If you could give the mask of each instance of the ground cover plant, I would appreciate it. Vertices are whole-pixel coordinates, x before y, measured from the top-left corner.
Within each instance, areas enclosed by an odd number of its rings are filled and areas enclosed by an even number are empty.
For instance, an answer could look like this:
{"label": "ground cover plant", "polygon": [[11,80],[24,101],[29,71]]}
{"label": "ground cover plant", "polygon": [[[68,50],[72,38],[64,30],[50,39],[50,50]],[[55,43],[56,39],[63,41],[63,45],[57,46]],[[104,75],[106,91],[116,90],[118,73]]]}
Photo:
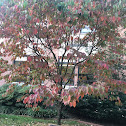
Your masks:
{"label": "ground cover plant", "polygon": [[[83,98],[86,94],[91,95],[98,96],[103,99],[108,97],[108,91],[115,91],[115,90],[126,93],[126,84],[122,76],[118,79],[112,76],[117,73],[117,67],[113,66],[118,62],[122,65],[126,62],[123,60],[125,44],[125,39],[122,39],[119,28],[125,28],[125,14],[123,8],[125,8],[125,0],[117,1],[119,0],[90,0],[80,1],[76,0],[72,1],[52,0],[25,0],[27,1],[19,0],[2,0],[0,11],[0,37],[4,39],[0,45],[2,58],[0,61],[0,76],[10,82],[15,78],[25,80],[24,86],[30,84],[31,86],[28,92],[34,92],[25,96],[23,101],[27,106],[37,110],[38,103],[44,100],[44,104],[48,106],[51,105],[51,106],[55,105],[58,110],[58,115],[57,124],[61,124],[61,115],[63,104],[75,107],[80,97]],[[87,80],[86,82],[80,86],[66,90],[65,88],[73,79],[77,81],[77,73],[74,72],[80,67],[81,74],[93,74],[96,81],[90,86]],[[15,61],[23,57],[27,57],[26,62],[18,62],[17,64],[11,65],[4,59],[7,56],[11,56],[11,59]],[[82,29],[88,27],[89,31],[81,38],[77,35]],[[7,91],[7,93],[12,93],[15,85],[11,85]],[[10,71],[8,75],[3,76],[4,71]],[[118,96],[117,101],[121,105],[121,101]],[[88,78],[82,77],[83,80]],[[109,55],[114,53],[114,56]],[[44,82],[44,85],[41,83]],[[60,53],[60,55],[56,55]]]}
{"label": "ground cover plant", "polygon": [[[56,120],[54,119],[51,120],[37,119],[25,116],[8,115],[5,114],[0,114],[0,125],[3,126],[7,125],[8,126],[13,126],[11,125],[20,126],[29,126],[27,125],[34,126],[48,126],[50,124],[56,124]],[[62,126],[91,126],[88,124],[84,124],[83,122],[83,124],[76,121],[70,120],[66,120],[62,121]]]}

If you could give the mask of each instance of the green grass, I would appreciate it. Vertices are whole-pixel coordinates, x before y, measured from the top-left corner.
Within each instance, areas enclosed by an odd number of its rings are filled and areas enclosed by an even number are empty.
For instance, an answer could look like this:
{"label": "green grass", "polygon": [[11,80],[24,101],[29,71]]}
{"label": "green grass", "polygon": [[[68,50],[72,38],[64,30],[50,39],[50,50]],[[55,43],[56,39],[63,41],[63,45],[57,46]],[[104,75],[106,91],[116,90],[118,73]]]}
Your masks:
{"label": "green grass", "polygon": [[[46,120],[48,119],[37,119],[30,117],[24,116],[10,115],[4,114],[0,114],[0,126],[48,126],[48,124],[56,124],[56,120],[54,119]],[[76,126],[88,126],[90,125],[78,123],[77,121],[63,120],[62,122],[63,126],[67,126],[71,125]]]}

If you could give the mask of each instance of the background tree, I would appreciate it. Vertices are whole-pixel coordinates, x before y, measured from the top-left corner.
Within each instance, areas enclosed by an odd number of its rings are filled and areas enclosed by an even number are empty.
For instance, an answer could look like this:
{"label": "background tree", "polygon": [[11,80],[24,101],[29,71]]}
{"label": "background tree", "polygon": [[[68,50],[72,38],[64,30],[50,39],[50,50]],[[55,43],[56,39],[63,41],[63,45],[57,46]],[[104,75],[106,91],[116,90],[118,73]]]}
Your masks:
{"label": "background tree", "polygon": [[[121,2],[122,3],[117,4],[118,1],[114,2],[110,0],[106,1],[95,0],[81,1],[42,0],[25,0],[27,1],[19,0],[14,0],[12,1],[4,2],[0,10],[1,23],[0,28],[0,37],[6,39],[6,42],[1,43],[2,53],[3,56],[10,55],[12,56],[12,60],[14,60],[18,57],[19,58],[27,56],[27,62],[22,62],[19,66],[13,65],[3,70],[5,68],[5,64],[3,65],[4,60],[1,60],[1,74],[7,70],[11,70],[11,73],[7,76],[6,74],[6,79],[10,81],[17,76],[21,78],[26,79],[25,84],[30,84],[34,94],[29,95],[24,99],[24,103],[28,106],[33,107],[37,107],[38,102],[41,102],[45,97],[46,99],[45,104],[48,105],[58,104],[58,124],[61,124],[61,119],[62,103],[75,107],[79,97],[83,98],[85,94],[101,95],[105,97],[109,87],[111,89],[111,85],[117,83],[116,81],[110,81],[112,69],[110,69],[108,60],[109,56],[109,46],[112,52],[113,52],[111,45],[115,45],[119,44],[119,49],[123,48],[120,41],[116,39],[119,38],[118,26],[119,27],[123,24],[121,18],[123,14],[119,12],[120,6],[125,6],[125,3]],[[99,82],[104,82],[104,85],[100,83],[95,83],[91,86],[85,84],[76,88],[72,88],[67,90],[65,88],[73,77],[76,76],[74,70],[79,66],[83,67],[82,72],[90,72],[96,75],[95,77],[98,78]],[[85,35],[82,39],[76,34],[87,25],[89,26],[90,32]],[[120,91],[124,92],[125,82],[119,83]],[[46,83],[44,86],[40,83],[43,81]],[[61,52],[61,54],[57,56],[57,52]],[[63,65],[66,60],[66,66]],[[87,50],[85,53],[85,48]],[[97,67],[97,70],[94,68]]]}

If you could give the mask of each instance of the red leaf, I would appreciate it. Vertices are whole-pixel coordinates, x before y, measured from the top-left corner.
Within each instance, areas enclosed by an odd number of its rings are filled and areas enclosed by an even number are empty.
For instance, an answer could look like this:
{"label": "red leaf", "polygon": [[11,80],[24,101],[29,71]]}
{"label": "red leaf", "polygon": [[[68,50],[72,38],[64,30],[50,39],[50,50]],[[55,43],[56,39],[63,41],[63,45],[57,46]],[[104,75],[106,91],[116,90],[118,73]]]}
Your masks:
{"label": "red leaf", "polygon": [[72,102],[69,103],[70,107],[72,107]]}
{"label": "red leaf", "polygon": [[26,30],[26,34],[29,34],[29,30]]}
{"label": "red leaf", "polygon": [[108,93],[108,87],[105,87],[105,92]]}
{"label": "red leaf", "polygon": [[112,18],[113,23],[115,23],[116,19],[114,15]]}
{"label": "red leaf", "polygon": [[28,56],[27,59],[30,63],[32,60],[31,56]]}
{"label": "red leaf", "polygon": [[30,10],[30,14],[28,15],[32,16],[33,12],[33,10]]}
{"label": "red leaf", "polygon": [[76,101],[74,99],[73,103],[73,107],[76,107]]}
{"label": "red leaf", "polygon": [[102,17],[104,16],[100,17],[101,21],[104,21],[104,17]]}
{"label": "red leaf", "polygon": [[120,19],[122,18],[118,17],[118,21],[122,20]]}
{"label": "red leaf", "polygon": [[125,89],[124,94],[126,94],[126,90]]}
{"label": "red leaf", "polygon": [[57,78],[55,78],[55,82],[58,83],[59,81],[59,79]]}
{"label": "red leaf", "polygon": [[104,68],[106,68],[108,71],[108,65],[107,64],[103,64]]}
{"label": "red leaf", "polygon": [[35,22],[39,23],[40,21],[37,17],[37,21]]}
{"label": "red leaf", "polygon": [[96,7],[95,2],[94,0],[93,2],[93,8],[95,8]]}
{"label": "red leaf", "polygon": [[70,46],[68,46],[67,45],[66,50],[69,50],[70,48]]}
{"label": "red leaf", "polygon": [[23,29],[23,33],[25,33],[25,29]]}
{"label": "red leaf", "polygon": [[9,76],[9,80],[11,80],[11,73]]}
{"label": "red leaf", "polygon": [[29,101],[29,97],[26,97],[23,102],[25,104]]}
{"label": "red leaf", "polygon": [[18,7],[17,5],[14,6],[16,10]]}
{"label": "red leaf", "polygon": [[73,41],[73,37],[71,35],[71,41]]}
{"label": "red leaf", "polygon": [[36,33],[38,32],[36,28],[34,31],[34,34],[38,34]]}

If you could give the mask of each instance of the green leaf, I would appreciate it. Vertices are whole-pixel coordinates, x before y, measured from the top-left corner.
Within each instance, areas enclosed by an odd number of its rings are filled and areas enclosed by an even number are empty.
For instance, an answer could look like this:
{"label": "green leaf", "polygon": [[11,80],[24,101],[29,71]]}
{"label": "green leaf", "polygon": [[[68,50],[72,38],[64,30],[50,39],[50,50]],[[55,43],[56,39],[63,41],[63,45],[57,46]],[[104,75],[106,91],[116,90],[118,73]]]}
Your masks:
{"label": "green leaf", "polygon": [[26,8],[28,4],[28,2],[26,1],[24,1],[23,6],[23,8]]}

